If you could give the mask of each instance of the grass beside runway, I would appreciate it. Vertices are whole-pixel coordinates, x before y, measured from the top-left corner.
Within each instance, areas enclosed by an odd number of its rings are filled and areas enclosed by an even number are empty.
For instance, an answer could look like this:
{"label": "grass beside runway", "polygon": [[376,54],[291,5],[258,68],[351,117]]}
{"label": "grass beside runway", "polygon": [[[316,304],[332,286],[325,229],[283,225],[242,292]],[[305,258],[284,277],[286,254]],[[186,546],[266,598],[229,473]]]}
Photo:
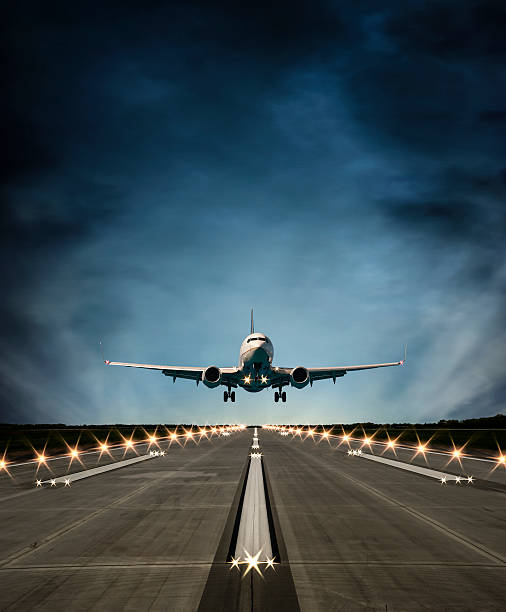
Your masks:
{"label": "grass beside runway", "polygon": [[[25,425],[0,424],[0,459],[4,458],[10,461],[30,460],[36,458],[37,454],[43,453],[47,456],[51,456],[68,453],[72,449],[78,447],[80,451],[92,450],[104,442],[111,446],[121,444],[130,439],[134,444],[138,442],[149,442],[150,435],[170,440],[170,435],[174,433],[178,436],[184,436],[188,430],[198,434],[201,428],[196,425],[155,424],[135,425],[113,425],[67,426],[63,424]],[[217,425],[218,430],[223,425]]]}

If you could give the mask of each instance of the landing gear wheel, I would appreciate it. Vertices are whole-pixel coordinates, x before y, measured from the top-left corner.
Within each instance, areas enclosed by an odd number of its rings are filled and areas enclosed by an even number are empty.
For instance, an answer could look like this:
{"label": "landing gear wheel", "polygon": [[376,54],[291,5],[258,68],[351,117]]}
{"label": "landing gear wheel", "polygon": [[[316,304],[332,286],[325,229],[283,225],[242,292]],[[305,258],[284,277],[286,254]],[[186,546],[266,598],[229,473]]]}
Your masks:
{"label": "landing gear wheel", "polygon": [[275,402],[279,402],[280,396],[279,392],[276,391],[274,395],[274,400]]}
{"label": "landing gear wheel", "polygon": [[230,398],[232,402],[235,402],[235,391],[232,391],[230,394]]}
{"label": "landing gear wheel", "polygon": [[282,402],[286,402],[286,392],[282,392],[281,395]]}
{"label": "landing gear wheel", "polygon": [[227,402],[228,400],[228,396],[229,396],[227,391],[225,391],[224,394],[224,402]]}

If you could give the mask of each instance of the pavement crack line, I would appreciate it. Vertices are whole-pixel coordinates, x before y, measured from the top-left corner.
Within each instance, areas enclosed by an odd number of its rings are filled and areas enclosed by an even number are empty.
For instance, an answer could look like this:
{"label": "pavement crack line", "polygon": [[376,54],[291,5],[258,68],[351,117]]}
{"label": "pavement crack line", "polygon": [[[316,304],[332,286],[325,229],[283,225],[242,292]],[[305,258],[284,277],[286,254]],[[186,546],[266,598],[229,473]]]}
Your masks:
{"label": "pavement crack line", "polygon": [[[381,492],[375,488],[349,475],[338,469],[337,471],[341,476],[366,490],[376,496],[396,506],[454,540],[464,545],[468,548],[480,554],[489,560],[501,565],[506,565],[506,558],[502,555],[491,550],[487,547],[457,532],[437,521],[401,502]],[[328,467],[326,463],[316,458],[318,463],[323,463]]]}

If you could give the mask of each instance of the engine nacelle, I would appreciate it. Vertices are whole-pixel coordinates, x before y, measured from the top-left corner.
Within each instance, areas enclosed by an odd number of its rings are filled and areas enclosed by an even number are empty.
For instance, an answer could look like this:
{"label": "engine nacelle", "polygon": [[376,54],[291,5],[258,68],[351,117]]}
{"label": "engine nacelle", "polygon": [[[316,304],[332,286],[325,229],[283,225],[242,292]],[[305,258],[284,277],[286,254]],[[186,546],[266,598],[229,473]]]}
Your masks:
{"label": "engine nacelle", "polygon": [[291,386],[300,389],[306,386],[309,382],[309,372],[305,367],[299,366],[292,370],[291,375]]}
{"label": "engine nacelle", "polygon": [[220,384],[221,380],[221,371],[218,367],[214,366],[210,366],[205,369],[202,374],[202,381],[204,385],[210,388],[216,387]]}

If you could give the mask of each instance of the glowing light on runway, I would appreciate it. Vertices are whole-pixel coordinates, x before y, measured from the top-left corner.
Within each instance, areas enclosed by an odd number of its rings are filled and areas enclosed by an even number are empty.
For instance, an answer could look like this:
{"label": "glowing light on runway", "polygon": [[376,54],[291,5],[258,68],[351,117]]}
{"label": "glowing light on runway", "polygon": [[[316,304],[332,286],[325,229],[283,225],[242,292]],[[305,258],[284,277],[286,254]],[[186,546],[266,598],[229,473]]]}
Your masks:
{"label": "glowing light on runway", "polygon": [[64,481],[64,486],[66,487],[70,487],[70,478],[66,478]]}
{"label": "glowing light on runway", "polygon": [[453,458],[459,458],[461,455],[461,451],[458,449],[454,449],[452,453]]}
{"label": "glowing light on runway", "polygon": [[474,478],[472,476],[468,476],[467,481],[468,484],[473,484],[474,482]]}
{"label": "glowing light on runway", "polygon": [[36,487],[42,487],[42,480],[36,480]]}
{"label": "glowing light on runway", "polygon": [[37,456],[37,460],[40,465],[41,464],[46,462],[46,458],[45,455],[41,454]]}
{"label": "glowing light on runway", "polygon": [[267,557],[265,561],[260,561],[261,550],[254,556],[245,551],[244,559],[240,558],[232,558],[230,562],[230,569],[236,567],[240,572],[240,565],[246,566],[242,577],[244,577],[253,569],[259,573],[262,577],[261,566],[264,565],[266,570],[270,568],[274,569],[275,557],[271,558]]}
{"label": "glowing light on runway", "polygon": [[0,470],[5,470],[7,465],[5,460],[0,460]]}
{"label": "glowing light on runway", "polygon": [[260,452],[254,453],[256,452],[253,452],[249,454],[252,459],[257,459],[262,457],[262,453]]}
{"label": "glowing light on runway", "polygon": [[506,456],[502,455],[501,455],[497,458],[497,462],[500,464],[506,464]]}
{"label": "glowing light on runway", "polygon": [[193,433],[192,431],[187,431],[185,434],[186,438],[188,439],[192,439],[194,434]]}
{"label": "glowing light on runway", "polygon": [[100,448],[101,451],[103,452],[107,452],[109,447],[108,447],[107,443],[101,443]]}
{"label": "glowing light on runway", "polygon": [[56,481],[55,479],[51,479],[50,482],[51,487],[56,486]]}
{"label": "glowing light on runway", "polygon": [[151,444],[155,444],[157,443],[157,439],[156,435],[153,435],[149,436],[149,441]]}
{"label": "glowing light on runway", "polygon": [[126,448],[132,448],[133,446],[133,442],[130,438],[129,440],[126,440],[125,443],[124,442]]}
{"label": "glowing light on runway", "polygon": [[387,447],[393,449],[395,448],[395,445],[394,441],[390,440],[389,441],[387,444]]}
{"label": "glowing light on runway", "polygon": [[72,458],[77,458],[79,455],[79,450],[78,452],[77,448],[75,448],[71,450],[71,454],[70,452]]}
{"label": "glowing light on runway", "polygon": [[455,482],[456,484],[460,484],[462,479],[460,476],[456,476],[455,478]]}
{"label": "glowing light on runway", "polygon": [[344,441],[348,441],[350,437],[348,434],[343,434],[342,436],[342,440]]}
{"label": "glowing light on runway", "polygon": [[217,428],[215,427],[214,426],[211,430],[212,434],[216,434],[217,432]]}
{"label": "glowing light on runway", "polygon": [[444,476],[440,478],[441,485],[446,485],[447,483],[447,476]]}
{"label": "glowing light on runway", "polygon": [[177,434],[173,432],[172,434],[171,432],[170,439],[173,440],[177,440]]}
{"label": "glowing light on runway", "polygon": [[274,568],[274,562],[275,558],[271,558],[273,559],[267,559],[266,564],[266,569],[270,568],[268,567]]}
{"label": "glowing light on runway", "polygon": [[328,431],[324,431],[322,434],[323,439],[324,438],[328,438],[330,434],[329,433]]}
{"label": "glowing light on runway", "polygon": [[230,563],[231,563],[231,568],[235,567],[239,568],[239,563],[240,563],[239,559],[234,559],[233,557]]}
{"label": "glowing light on runway", "polygon": [[252,570],[250,569],[255,569],[261,576],[261,574],[260,570],[258,566],[259,561],[259,557],[261,553],[261,551],[260,551],[254,556],[250,555],[247,551],[246,554],[246,560],[247,566],[245,570],[244,575],[245,576]]}

